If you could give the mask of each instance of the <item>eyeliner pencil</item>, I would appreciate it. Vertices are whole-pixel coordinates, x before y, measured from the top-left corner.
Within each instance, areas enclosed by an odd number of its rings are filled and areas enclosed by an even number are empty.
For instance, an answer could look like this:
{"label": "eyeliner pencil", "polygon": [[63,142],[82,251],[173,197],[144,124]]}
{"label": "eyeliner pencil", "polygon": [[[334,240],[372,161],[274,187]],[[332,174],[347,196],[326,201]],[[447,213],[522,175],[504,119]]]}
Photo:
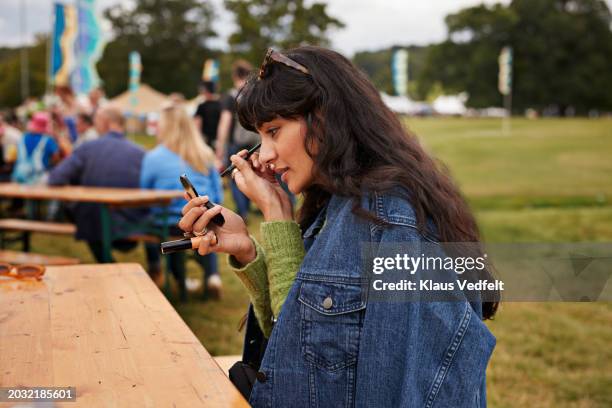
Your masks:
{"label": "eyeliner pencil", "polygon": [[[162,254],[167,254],[181,251],[191,249],[198,249],[202,236],[196,236],[196,237],[186,238],[178,240],[162,242],[160,248]],[[215,235],[213,243],[218,243],[216,236]]]}
{"label": "eyeliner pencil", "polygon": [[[248,150],[247,156],[243,159],[248,160],[252,154],[256,152],[261,146],[261,142],[260,142]],[[220,177],[223,177],[229,174],[236,168],[234,164],[232,164],[232,165],[225,169],[220,175]]]}

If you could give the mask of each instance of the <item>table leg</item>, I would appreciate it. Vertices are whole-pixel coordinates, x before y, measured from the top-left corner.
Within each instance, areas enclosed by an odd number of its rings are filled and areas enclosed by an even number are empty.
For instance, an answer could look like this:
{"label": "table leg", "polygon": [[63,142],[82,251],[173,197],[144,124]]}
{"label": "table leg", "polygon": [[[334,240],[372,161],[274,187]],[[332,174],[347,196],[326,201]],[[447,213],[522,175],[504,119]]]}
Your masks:
{"label": "table leg", "polygon": [[110,211],[107,205],[101,204],[101,213],[102,235],[103,257],[103,263],[112,263],[112,243],[111,220]]}

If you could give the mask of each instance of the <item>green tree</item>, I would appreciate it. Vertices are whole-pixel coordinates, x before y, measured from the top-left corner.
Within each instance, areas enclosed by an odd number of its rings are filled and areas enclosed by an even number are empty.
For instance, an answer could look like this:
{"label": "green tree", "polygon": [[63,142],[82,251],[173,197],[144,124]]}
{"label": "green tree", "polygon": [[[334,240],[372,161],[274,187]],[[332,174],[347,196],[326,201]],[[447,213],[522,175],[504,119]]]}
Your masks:
{"label": "green tree", "polygon": [[516,23],[517,17],[514,12],[504,5],[487,6],[483,4],[475,7],[465,9],[446,17],[445,21],[448,28],[448,38],[443,42],[432,47],[429,51],[425,68],[420,74],[419,80],[420,92],[427,94],[429,89],[437,82],[441,83],[447,93],[458,93],[466,90],[469,95],[468,105],[476,107],[483,107],[501,104],[501,97],[497,89],[498,62],[498,56],[502,47],[512,43],[513,27]]}
{"label": "green tree", "polygon": [[[394,94],[391,65],[393,50],[401,46],[394,46],[390,48],[377,51],[369,51],[357,52],[353,58],[353,62],[363,70],[370,78],[373,83],[379,90],[389,94]],[[420,92],[421,88],[418,83],[418,78],[422,69],[424,69],[425,61],[428,51],[429,46],[402,46],[407,49],[409,54],[408,63],[408,93],[411,98],[421,100],[427,96],[427,92]]]}
{"label": "green tree", "polygon": [[501,47],[508,45],[514,49],[513,80],[513,106],[518,112],[530,107],[541,109],[555,105],[561,112],[571,105],[581,114],[591,109],[612,109],[612,72],[609,68],[612,64],[612,32],[610,28],[611,16],[609,8],[603,0],[515,0],[509,5],[480,6],[468,8],[447,16],[448,39],[430,49],[425,69],[421,73],[419,84],[424,90],[439,81],[447,92],[467,91],[469,95],[468,105],[476,107],[501,105],[503,99],[497,90],[498,58]]}
{"label": "green tree", "polygon": [[[21,86],[21,73],[20,48],[8,49],[2,49],[2,57],[0,60],[0,93],[0,107],[15,107],[22,103]],[[34,46],[27,46],[28,58],[29,84],[30,96],[41,97],[45,91],[47,76],[47,68],[46,61],[48,36],[38,36],[35,41]]]}
{"label": "green tree", "polygon": [[303,0],[291,0],[287,1],[275,0],[253,0],[249,1],[237,0],[225,0],[225,6],[234,16],[238,29],[229,37],[229,43],[233,54],[246,59],[255,65],[260,63],[267,48],[273,46],[285,49],[304,44],[329,46],[328,34],[331,29],[344,27],[343,23],[337,19],[328,15],[325,3],[315,2],[309,6],[305,5]]}
{"label": "green tree", "polygon": [[533,106],[539,108],[555,106],[563,113],[567,107],[572,106],[580,113],[585,113],[590,109],[612,109],[612,48],[611,13],[605,1],[599,0],[514,0],[510,7],[520,16],[513,34],[513,40],[517,45],[515,52],[515,69],[514,102],[521,108]]}
{"label": "green tree", "polygon": [[217,55],[207,47],[207,41],[216,35],[211,26],[214,13],[209,3],[202,3],[196,0],[138,0],[134,8],[127,9],[122,4],[106,9],[104,15],[112,23],[114,38],[106,47],[98,66],[98,70],[108,95],[113,96],[127,89],[129,65],[128,56],[132,50],[140,53],[143,67],[141,81],[162,92],[180,92],[190,97],[197,92],[197,84],[200,79],[204,60]]}

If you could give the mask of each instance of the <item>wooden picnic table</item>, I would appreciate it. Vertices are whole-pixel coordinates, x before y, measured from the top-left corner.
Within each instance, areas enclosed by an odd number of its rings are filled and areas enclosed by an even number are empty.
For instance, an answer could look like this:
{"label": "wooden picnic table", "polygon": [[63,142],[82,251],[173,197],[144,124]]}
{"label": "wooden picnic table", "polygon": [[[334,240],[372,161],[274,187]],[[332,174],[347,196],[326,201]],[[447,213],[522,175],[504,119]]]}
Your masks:
{"label": "wooden picnic table", "polygon": [[146,407],[242,407],[248,404],[188,327],[138,264],[96,264],[73,266],[49,267],[42,281],[20,281],[0,277],[0,387],[76,387],[77,401],[57,404],[64,407]]}
{"label": "wooden picnic table", "polygon": [[[167,207],[173,199],[182,197],[184,192],[177,190],[159,190],[79,186],[31,186],[14,183],[0,183],[0,197],[11,198],[20,198],[28,200],[54,200],[70,202],[84,202],[101,204],[102,235],[99,239],[103,242],[104,258],[107,263],[112,259],[111,250],[111,243],[116,238],[112,234],[112,220],[110,214],[111,208],[147,206],[157,205]],[[161,235],[166,236],[166,228]]]}
{"label": "wooden picnic table", "polygon": [[31,199],[32,200],[54,200],[74,202],[85,202],[105,204],[112,206],[122,207],[131,206],[145,206],[159,204],[167,204],[173,199],[183,197],[182,191],[176,190],[158,190],[142,189],[95,187],[83,186],[31,186],[14,183],[0,183],[0,197]]}

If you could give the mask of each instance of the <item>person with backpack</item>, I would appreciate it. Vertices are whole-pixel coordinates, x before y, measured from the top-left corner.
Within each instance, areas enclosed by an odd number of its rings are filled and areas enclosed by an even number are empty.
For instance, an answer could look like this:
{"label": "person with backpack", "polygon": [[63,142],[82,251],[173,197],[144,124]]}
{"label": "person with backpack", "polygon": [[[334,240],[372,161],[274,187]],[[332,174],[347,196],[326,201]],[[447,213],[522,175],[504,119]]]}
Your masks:
{"label": "person with backpack", "polygon": [[[236,97],[239,91],[245,83],[252,70],[252,66],[246,61],[242,60],[237,60],[232,67],[232,78],[234,86],[221,100],[221,114],[217,134],[217,139],[215,143],[215,149],[218,161],[226,164],[229,156],[233,155],[244,149],[248,149],[258,143],[260,138],[257,133],[244,129],[238,121],[236,113]],[[250,205],[250,201],[248,197],[240,191],[233,179],[230,183],[232,195],[237,207],[237,212],[246,222]]]}
{"label": "person with backpack", "polygon": [[35,112],[27,126],[27,131],[21,139],[17,148],[17,157],[11,178],[16,183],[31,185],[44,184],[48,172],[52,165],[58,163],[61,157],[61,151],[60,147],[54,138],[50,136],[51,131],[50,124],[50,115],[46,112]]}

